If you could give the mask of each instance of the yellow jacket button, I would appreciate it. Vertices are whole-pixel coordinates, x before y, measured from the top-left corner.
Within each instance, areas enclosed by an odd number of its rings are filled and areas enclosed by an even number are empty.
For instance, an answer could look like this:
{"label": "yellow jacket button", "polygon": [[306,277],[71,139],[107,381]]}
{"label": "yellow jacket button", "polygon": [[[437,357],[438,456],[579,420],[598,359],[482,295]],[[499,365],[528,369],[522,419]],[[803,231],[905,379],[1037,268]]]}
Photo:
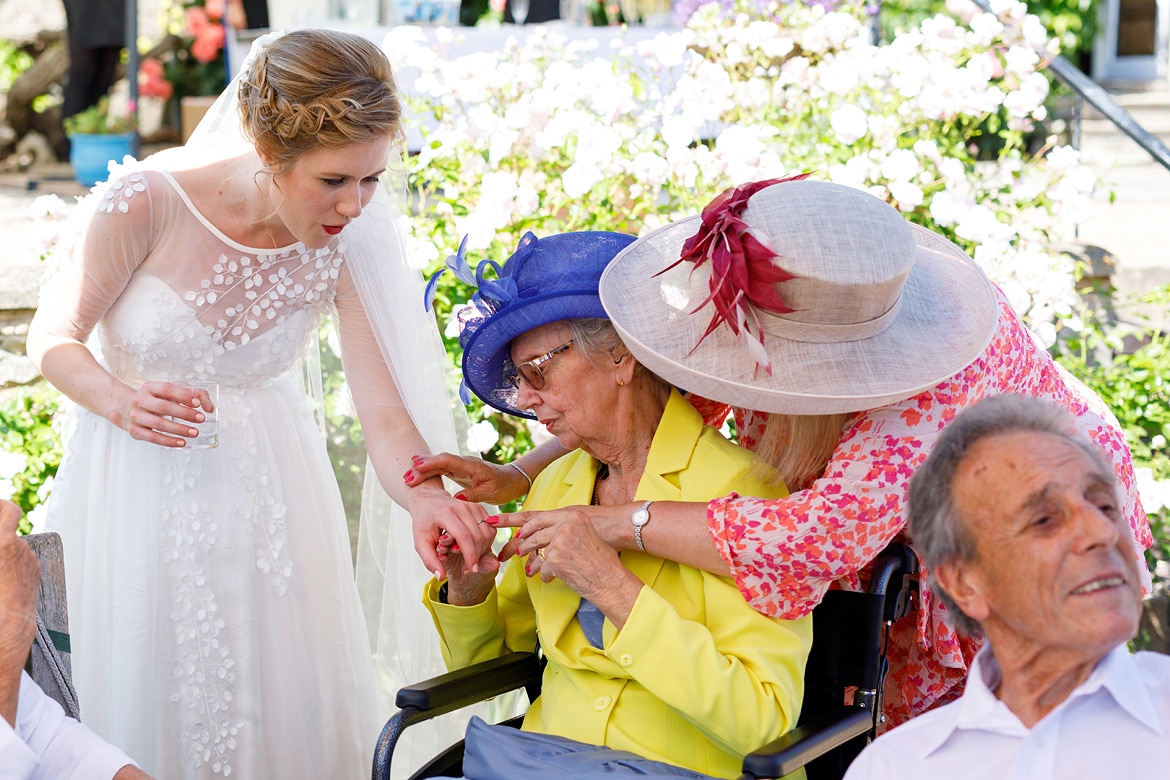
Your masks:
{"label": "yellow jacket button", "polygon": [[608,708],[612,702],[612,698],[609,696],[601,696],[595,699],[594,706],[597,711],[602,711]]}
{"label": "yellow jacket button", "polygon": [[619,659],[619,664],[624,667],[628,667],[632,665],[634,661],[633,656],[627,653],[628,654],[622,654]]}

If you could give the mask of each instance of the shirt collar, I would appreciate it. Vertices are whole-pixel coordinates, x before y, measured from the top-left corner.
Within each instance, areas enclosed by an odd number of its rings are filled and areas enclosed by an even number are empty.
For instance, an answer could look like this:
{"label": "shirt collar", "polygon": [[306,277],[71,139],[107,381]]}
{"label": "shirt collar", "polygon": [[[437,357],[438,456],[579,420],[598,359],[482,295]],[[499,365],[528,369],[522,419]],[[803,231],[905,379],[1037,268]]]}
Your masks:
{"label": "shirt collar", "polygon": [[[922,744],[922,757],[926,758],[941,747],[959,730],[982,730],[1013,736],[1025,737],[1029,731],[1019,719],[993,692],[998,685],[1001,673],[990,644],[986,644],[978,653],[971,666],[963,696],[945,710],[947,719],[936,737]],[[1134,719],[1160,736],[1166,727],[1159,716],[1137,665],[1125,645],[1121,644],[1108,653],[1097,665],[1086,680],[1071,693],[1068,698],[1047,715],[1045,719],[1056,715],[1078,697],[1091,695],[1103,689]]]}

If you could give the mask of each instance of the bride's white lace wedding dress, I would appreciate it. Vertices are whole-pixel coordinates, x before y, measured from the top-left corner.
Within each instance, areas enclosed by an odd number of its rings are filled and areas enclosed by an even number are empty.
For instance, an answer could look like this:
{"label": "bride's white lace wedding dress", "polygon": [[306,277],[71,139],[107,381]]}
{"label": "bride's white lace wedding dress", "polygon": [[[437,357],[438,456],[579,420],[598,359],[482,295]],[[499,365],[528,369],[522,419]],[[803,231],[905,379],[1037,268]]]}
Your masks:
{"label": "bride's white lace wedding dress", "polygon": [[326,309],[336,307],[350,383],[390,381],[345,264],[346,232],[318,251],[299,244],[272,250],[240,246],[199,213],[172,173],[132,168],[91,196],[89,225],[58,248],[59,258],[44,287],[39,318],[57,332],[84,340],[93,332],[102,362],[114,376],[133,387],[150,380],[216,379],[219,383],[219,445],[212,450],[170,449],[136,440],[98,415],[74,406],[66,417],[65,454],[51,496],[48,525],[64,539],[75,678],[83,720],[160,778],[357,778],[366,776],[378,727],[368,638],[355,587],[345,516],[325,444],[299,373],[300,362]]}

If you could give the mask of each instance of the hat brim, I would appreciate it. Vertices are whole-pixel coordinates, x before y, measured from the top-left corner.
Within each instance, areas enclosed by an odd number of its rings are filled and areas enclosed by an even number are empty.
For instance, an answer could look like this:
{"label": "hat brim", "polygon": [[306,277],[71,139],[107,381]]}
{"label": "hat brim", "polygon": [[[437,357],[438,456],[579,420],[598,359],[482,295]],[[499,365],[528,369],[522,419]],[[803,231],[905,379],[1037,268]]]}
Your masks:
{"label": "hat brim", "polygon": [[860,411],[907,399],[946,380],[975,360],[989,344],[999,314],[994,285],[962,250],[938,234],[912,224],[917,254],[903,290],[901,306],[891,325],[879,334],[858,341],[823,343],[798,342],[766,333],[764,345],[773,365],[770,375],[750,356],[745,336],[738,337],[724,324],[699,342],[713,315],[711,306],[692,312],[708,295],[709,264],[697,269],[690,263],[682,263],[656,277],[679,258],[683,243],[699,229],[699,216],[677,221],[638,239],[618,255],[601,276],[600,297],[605,310],[631,353],[647,368],[683,390],[738,407],[785,414],[814,415]]}

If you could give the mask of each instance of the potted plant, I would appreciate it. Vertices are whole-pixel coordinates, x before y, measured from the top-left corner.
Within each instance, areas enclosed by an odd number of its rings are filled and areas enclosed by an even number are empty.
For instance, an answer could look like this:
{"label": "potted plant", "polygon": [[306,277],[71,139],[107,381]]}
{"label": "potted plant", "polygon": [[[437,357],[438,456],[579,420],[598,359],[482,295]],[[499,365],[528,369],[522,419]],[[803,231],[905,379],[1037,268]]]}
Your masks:
{"label": "potted plant", "polygon": [[129,112],[111,111],[109,95],[93,106],[63,120],[64,129],[71,142],[70,160],[77,181],[88,188],[107,178],[110,160],[121,161],[125,155],[133,155],[136,137],[133,120]]}
{"label": "potted plant", "polygon": [[170,81],[179,100],[180,111],[179,122],[183,143],[187,140],[200,119],[225,87],[227,80],[225,47],[226,35],[224,12],[227,3],[223,0],[170,0],[167,10],[167,29],[174,46],[161,57],[165,78]]}

